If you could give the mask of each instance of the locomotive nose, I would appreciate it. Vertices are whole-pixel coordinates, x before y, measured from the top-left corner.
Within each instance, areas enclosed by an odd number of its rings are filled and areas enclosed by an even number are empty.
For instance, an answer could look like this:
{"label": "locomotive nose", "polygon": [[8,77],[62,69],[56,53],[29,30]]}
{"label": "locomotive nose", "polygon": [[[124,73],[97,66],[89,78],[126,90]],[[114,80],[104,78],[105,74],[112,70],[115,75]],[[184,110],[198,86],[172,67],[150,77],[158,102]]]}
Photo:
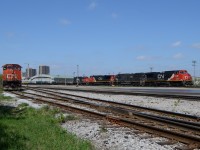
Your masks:
{"label": "locomotive nose", "polygon": [[185,79],[186,80],[192,80],[192,76],[190,74],[186,74]]}

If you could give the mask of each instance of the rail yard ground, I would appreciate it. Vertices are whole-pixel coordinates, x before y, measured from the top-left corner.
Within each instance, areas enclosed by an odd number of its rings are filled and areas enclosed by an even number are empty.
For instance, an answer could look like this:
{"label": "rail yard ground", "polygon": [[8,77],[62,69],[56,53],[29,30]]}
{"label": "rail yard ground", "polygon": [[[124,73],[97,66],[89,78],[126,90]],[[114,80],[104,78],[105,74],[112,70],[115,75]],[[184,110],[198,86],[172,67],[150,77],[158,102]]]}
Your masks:
{"label": "rail yard ground", "polygon": [[[182,146],[182,143],[176,143],[172,145],[164,145],[164,146],[157,144],[157,142],[166,141],[167,139],[159,137],[149,137],[148,133],[142,132],[138,132],[133,129],[117,126],[113,127],[112,125],[107,122],[103,122],[97,119],[96,120],[79,116],[72,114],[63,114],[69,116],[69,121],[61,124],[62,127],[69,132],[75,134],[80,138],[90,140],[96,149],[100,150],[104,149],[105,150],[130,150],[134,149],[139,150],[150,150],[148,149],[157,150],[171,150],[178,146]],[[190,101],[182,99],[168,98],[158,98],[146,96],[117,95],[107,94],[88,93],[82,92],[77,92],[63,90],[60,92],[79,95],[95,98],[104,99],[112,101],[116,101],[125,103],[132,104],[165,110],[200,116],[199,108],[200,106],[200,102],[196,101]],[[18,104],[24,102],[37,108],[42,106],[34,104],[32,102],[24,100],[18,100],[13,103]],[[39,112],[48,111],[50,109],[43,109]],[[50,111],[50,115],[54,116],[55,113]],[[63,118],[59,117],[59,118],[62,123]],[[26,113],[26,111],[21,111]],[[35,132],[40,132],[39,130]],[[44,134],[49,134],[48,132]],[[7,95],[6,93],[3,95]]]}
{"label": "rail yard ground", "polygon": [[47,150],[51,149],[64,150],[69,149],[74,150],[80,149],[86,150],[93,149],[89,141],[79,139],[74,135],[64,130],[60,127],[60,123],[64,119],[61,117],[55,117],[55,115],[61,113],[58,109],[51,109],[47,106],[42,107],[39,105],[34,104],[34,108],[28,107],[27,103],[31,104],[31,102],[22,103],[27,100],[17,100],[16,98],[12,98],[8,96],[4,96],[0,90],[0,147],[2,150],[13,149],[36,149]]}

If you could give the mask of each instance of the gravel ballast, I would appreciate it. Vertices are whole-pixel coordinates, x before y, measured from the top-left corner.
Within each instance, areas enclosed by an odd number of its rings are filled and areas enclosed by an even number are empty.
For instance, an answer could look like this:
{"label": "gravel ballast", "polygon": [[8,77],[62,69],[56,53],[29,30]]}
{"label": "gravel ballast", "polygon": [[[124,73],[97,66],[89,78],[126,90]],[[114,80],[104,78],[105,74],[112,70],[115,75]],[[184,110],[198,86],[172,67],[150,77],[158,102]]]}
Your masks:
{"label": "gravel ballast", "polygon": [[161,98],[145,96],[141,96],[119,95],[101,94],[92,93],[82,92],[76,92],[61,90],[60,92],[77,95],[93,98],[105,100],[114,101],[129,104],[141,106],[158,109],[163,110],[171,111],[180,113],[193,115],[198,116],[200,117],[200,110],[199,112],[200,105],[200,101],[194,100],[187,100],[175,98]]}
{"label": "gravel ballast", "polygon": [[[104,123],[100,120],[91,120],[86,118],[76,117],[79,119],[74,120],[70,120],[62,124],[61,126],[68,131],[76,135],[81,138],[90,140],[94,144],[95,149],[100,150],[171,150],[178,146],[183,146],[179,143],[175,143],[174,145],[167,145],[162,146],[156,143],[162,141],[166,141],[168,140],[160,137],[156,137],[142,138],[149,135],[145,133],[138,133],[133,129],[117,126],[119,125],[114,125],[114,127],[105,120]],[[63,90],[59,92],[77,95],[106,100],[115,101],[123,103],[131,104],[135,105],[148,107],[177,112],[187,114],[200,116],[199,108],[200,104],[198,101],[192,101],[176,99],[159,98],[143,96],[133,96],[117,95],[101,94],[89,93],[79,92],[65,91]],[[35,104],[28,100],[24,100],[30,105]],[[25,102],[21,99],[16,101],[18,102]],[[16,97],[13,95],[6,95],[11,96]]]}

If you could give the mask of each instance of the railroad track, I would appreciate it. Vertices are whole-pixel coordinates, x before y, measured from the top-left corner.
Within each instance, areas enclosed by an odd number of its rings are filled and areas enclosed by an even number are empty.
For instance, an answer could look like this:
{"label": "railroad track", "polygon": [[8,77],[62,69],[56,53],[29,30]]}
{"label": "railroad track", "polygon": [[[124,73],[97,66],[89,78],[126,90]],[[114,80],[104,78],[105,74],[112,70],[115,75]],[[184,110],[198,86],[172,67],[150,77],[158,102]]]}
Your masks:
{"label": "railroad track", "polygon": [[[120,91],[116,89],[103,90],[101,89],[88,89],[70,88],[54,87],[50,87],[44,86],[42,87],[38,86],[34,86],[31,88],[43,88],[47,89],[60,90],[65,90],[72,91],[93,93],[104,94],[121,95],[128,95],[145,96],[159,97],[170,98],[175,98],[191,100],[200,100],[200,95],[197,94],[189,95],[182,93],[173,93],[159,92],[155,92],[155,91],[150,93],[145,91]],[[30,88],[32,87],[30,85],[28,88]],[[24,87],[26,90],[25,86]]]}
{"label": "railroad track", "polygon": [[[200,148],[200,129],[199,118],[195,116],[186,115],[169,112],[158,110],[152,109],[148,110],[148,108],[141,107],[135,108],[136,106],[119,103],[117,103],[88,98],[79,96],[66,94],[53,91],[44,90],[40,89],[32,89],[37,92],[26,92],[26,91],[22,93],[18,92],[12,92],[15,94],[22,96],[26,98],[30,98],[38,101],[48,103],[52,105],[56,105],[56,106],[76,111],[80,113],[85,113],[107,119],[118,124],[132,128],[138,129],[142,131],[170,139],[172,144],[174,141],[181,142],[187,144],[189,148]],[[158,115],[163,113],[163,116]]]}
{"label": "railroad track", "polygon": [[74,100],[77,99],[81,99],[85,101],[100,103],[104,103],[106,105],[108,104],[119,108],[117,109],[120,110],[120,108],[126,109],[130,114],[131,111],[138,112],[142,112],[142,114],[152,114],[152,116],[156,114],[156,117],[158,117],[166,119],[173,121],[173,119],[176,119],[176,121],[182,122],[184,123],[185,119],[188,123],[189,121],[191,126],[192,125],[200,126],[200,117],[196,116],[188,115],[180,113],[177,113],[169,111],[162,110],[145,107],[123,103],[111,101],[99,99],[91,98],[88,97],[71,94],[67,94],[62,92],[54,91],[56,90],[41,89],[37,89],[31,88],[31,90],[33,90],[37,92],[41,92],[41,91],[46,94],[53,94],[61,98],[66,98]]}

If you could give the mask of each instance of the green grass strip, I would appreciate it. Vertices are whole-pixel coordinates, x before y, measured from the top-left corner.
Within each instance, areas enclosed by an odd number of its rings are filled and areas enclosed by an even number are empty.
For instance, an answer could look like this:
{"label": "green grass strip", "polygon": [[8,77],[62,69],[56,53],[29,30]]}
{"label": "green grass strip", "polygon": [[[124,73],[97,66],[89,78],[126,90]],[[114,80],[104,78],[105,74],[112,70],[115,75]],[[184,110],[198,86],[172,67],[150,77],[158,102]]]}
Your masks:
{"label": "green grass strip", "polygon": [[25,105],[21,105],[20,107],[16,108],[8,107],[4,106],[0,106],[0,150],[13,150],[17,149],[24,150],[88,150],[92,149],[91,144],[87,141],[79,139],[76,136],[66,132],[59,125],[59,120],[54,117],[56,112],[55,110],[51,110],[47,107],[36,110],[32,108],[30,108]]}

